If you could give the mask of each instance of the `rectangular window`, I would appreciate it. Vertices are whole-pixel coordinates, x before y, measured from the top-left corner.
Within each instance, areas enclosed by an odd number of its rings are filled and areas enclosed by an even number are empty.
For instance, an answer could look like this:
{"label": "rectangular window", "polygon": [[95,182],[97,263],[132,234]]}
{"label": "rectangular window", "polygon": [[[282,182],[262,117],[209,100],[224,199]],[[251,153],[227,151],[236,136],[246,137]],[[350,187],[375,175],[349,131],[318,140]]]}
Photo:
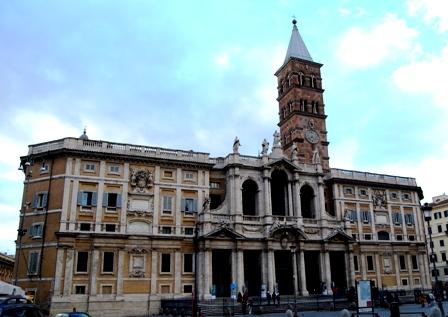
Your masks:
{"label": "rectangular window", "polygon": [[402,217],[400,213],[393,213],[392,215],[393,221],[395,225],[399,225],[402,224]]}
{"label": "rectangular window", "polygon": [[344,187],[344,194],[349,195],[353,195],[353,188],[351,187]]}
{"label": "rectangular window", "polygon": [[367,240],[372,240],[372,235],[370,234],[364,234],[364,239]]}
{"label": "rectangular window", "polygon": [[404,278],[401,280],[403,286],[407,286],[408,284],[408,279]]}
{"label": "rectangular window", "polygon": [[114,174],[119,174],[120,172],[120,166],[118,165],[109,165],[109,173]]}
{"label": "rectangular window", "polygon": [[405,257],[404,255],[400,255],[399,258],[400,271],[401,270],[403,271],[406,270],[406,262]]}
{"label": "rectangular window", "polygon": [[86,294],[86,286],[84,285],[75,285],[75,294],[81,295],[82,294]]}
{"label": "rectangular window", "polygon": [[47,207],[47,203],[48,193],[46,192],[38,192],[40,193],[35,193],[33,200],[32,207],[35,209],[43,209]]}
{"label": "rectangular window", "polygon": [[374,269],[374,265],[373,256],[366,256],[367,262],[367,270],[369,271],[373,271]]}
{"label": "rectangular window", "polygon": [[76,272],[79,273],[87,273],[88,271],[88,252],[82,251],[81,251],[77,253],[77,255]]}
{"label": "rectangular window", "polygon": [[106,224],[105,227],[105,231],[108,232],[115,232],[116,230],[116,225],[114,224]]}
{"label": "rectangular window", "polygon": [[353,256],[354,265],[354,269],[355,271],[359,271],[358,258],[358,256]]}
{"label": "rectangular window", "polygon": [[185,231],[185,235],[193,235],[194,233],[194,232],[193,228],[189,227],[186,227],[184,233]]}
{"label": "rectangular window", "polygon": [[194,172],[189,171],[185,171],[184,174],[184,179],[186,180],[190,180],[188,181],[194,180]]}
{"label": "rectangular window", "polygon": [[404,217],[405,217],[405,221],[407,225],[414,225],[414,219],[413,214],[405,214]]}
{"label": "rectangular window", "polygon": [[162,212],[165,214],[171,214],[172,212],[172,203],[173,197],[171,196],[163,196],[163,208]]}
{"label": "rectangular window", "polygon": [[161,233],[164,234],[171,234],[172,232],[172,231],[171,227],[162,227],[162,229]]}
{"label": "rectangular window", "polygon": [[161,272],[163,273],[167,273],[171,272],[171,255],[169,254],[162,254],[161,257]]}
{"label": "rectangular window", "polygon": [[186,284],[188,285],[183,285],[183,293],[190,294],[193,292],[193,286],[190,284]]}
{"label": "rectangular window", "polygon": [[80,231],[90,231],[91,225],[90,223],[81,223],[79,229],[80,227]]}
{"label": "rectangular window", "polygon": [[121,194],[115,193],[104,193],[103,196],[103,207],[105,207],[109,210],[116,210],[116,208],[121,208]]}
{"label": "rectangular window", "polygon": [[29,229],[29,236],[33,238],[41,238],[42,236],[43,228],[43,224],[41,223],[35,223],[37,224],[32,224]]}
{"label": "rectangular window", "polygon": [[210,182],[210,188],[215,189],[219,189],[220,187],[220,183],[216,182]]}
{"label": "rectangular window", "polygon": [[405,200],[409,201],[411,198],[409,193],[405,193],[402,195],[402,199]]}
{"label": "rectangular window", "polygon": [[396,235],[396,240],[398,241],[402,241],[403,239],[403,235],[399,234]]}
{"label": "rectangular window", "polygon": [[193,271],[193,254],[184,254],[184,266],[183,264],[184,273],[192,273]]}
{"label": "rectangular window", "polygon": [[103,255],[103,264],[102,269],[103,273],[113,273],[114,271],[114,252],[104,252]]}
{"label": "rectangular window", "polygon": [[29,255],[28,270],[28,275],[35,275],[38,273],[39,265],[40,252],[38,251],[30,251]]}
{"label": "rectangular window", "polygon": [[85,163],[84,167],[84,171],[87,172],[95,172],[95,164],[93,163]]}
{"label": "rectangular window", "polygon": [[393,201],[394,200],[398,199],[398,194],[396,192],[392,192],[390,193],[390,197]]}
{"label": "rectangular window", "polygon": [[196,212],[197,210],[197,200],[192,198],[183,198],[182,201],[182,211],[187,212]]}
{"label": "rectangular window", "polygon": [[443,231],[442,226],[443,225],[439,225],[437,226],[438,232],[439,233],[441,233]]}
{"label": "rectangular window", "polygon": [[418,270],[418,260],[416,255],[412,255],[411,258],[412,264],[412,268],[414,271]]}
{"label": "rectangular window", "polygon": [[49,165],[47,163],[43,162],[40,168],[40,174],[44,174],[49,172]]}
{"label": "rectangular window", "polygon": [[359,190],[360,196],[367,196],[367,190],[365,189],[361,189]]}
{"label": "rectangular window", "polygon": [[444,213],[444,217],[448,217],[448,210],[445,210]]}
{"label": "rectangular window", "polygon": [[369,211],[361,211],[362,222],[363,221],[365,223],[369,223],[371,218],[370,219],[370,215]]}
{"label": "rectangular window", "polygon": [[97,202],[97,194],[96,192],[88,191],[80,191],[78,194],[78,199],[77,204],[83,207],[84,208],[91,208],[92,206],[96,206]]}
{"label": "rectangular window", "polygon": [[441,253],[441,257],[442,261],[446,261],[447,260],[446,255],[446,253]]}
{"label": "rectangular window", "polygon": [[442,247],[444,247],[444,240],[442,239],[443,240],[439,240],[439,245]]}
{"label": "rectangular window", "polygon": [[409,241],[415,241],[415,236],[413,235],[409,235],[408,237]]}
{"label": "rectangular window", "polygon": [[444,274],[445,276],[448,275],[448,268],[444,268]]}

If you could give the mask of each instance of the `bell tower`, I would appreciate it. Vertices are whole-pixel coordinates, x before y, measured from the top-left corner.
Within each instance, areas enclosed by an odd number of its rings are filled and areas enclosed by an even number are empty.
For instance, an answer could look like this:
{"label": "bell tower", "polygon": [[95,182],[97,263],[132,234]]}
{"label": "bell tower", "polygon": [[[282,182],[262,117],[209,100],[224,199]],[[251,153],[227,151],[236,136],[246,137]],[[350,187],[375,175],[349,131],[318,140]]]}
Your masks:
{"label": "bell tower", "polygon": [[327,134],[325,121],[326,117],[323,99],[323,92],[320,68],[324,65],[314,62],[299,33],[296,20],[294,18],[292,33],[285,59],[283,64],[275,74],[278,78],[278,82],[279,122],[281,142],[283,151],[288,157],[297,156],[300,163],[313,164],[321,163],[324,172],[330,171],[329,164]]}

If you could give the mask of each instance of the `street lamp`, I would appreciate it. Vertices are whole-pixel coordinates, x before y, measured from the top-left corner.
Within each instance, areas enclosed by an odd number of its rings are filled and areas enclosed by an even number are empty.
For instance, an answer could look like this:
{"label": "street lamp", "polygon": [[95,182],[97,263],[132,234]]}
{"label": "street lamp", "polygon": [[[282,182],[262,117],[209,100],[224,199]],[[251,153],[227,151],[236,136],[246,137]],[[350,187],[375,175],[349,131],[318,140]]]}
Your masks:
{"label": "street lamp", "polygon": [[430,262],[432,263],[433,267],[433,272],[435,279],[434,291],[436,300],[438,304],[439,308],[442,313],[442,316],[445,316],[444,312],[443,305],[440,299],[439,288],[438,272],[436,268],[435,257],[434,248],[434,244],[432,240],[432,230],[430,225],[430,221],[432,217],[432,207],[427,203],[426,202],[422,208],[422,209],[424,216],[425,221],[427,222],[428,232],[430,244],[431,253],[430,256]]}

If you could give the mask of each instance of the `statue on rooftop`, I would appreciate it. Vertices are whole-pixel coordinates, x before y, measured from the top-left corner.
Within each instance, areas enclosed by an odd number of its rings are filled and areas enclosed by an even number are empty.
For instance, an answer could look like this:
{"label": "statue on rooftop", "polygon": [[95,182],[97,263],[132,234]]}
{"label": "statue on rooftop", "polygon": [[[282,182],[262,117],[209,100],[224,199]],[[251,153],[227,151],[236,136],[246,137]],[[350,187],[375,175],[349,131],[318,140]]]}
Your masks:
{"label": "statue on rooftop", "polygon": [[280,142],[280,133],[276,130],[273,135],[273,146],[274,148],[281,147]]}
{"label": "statue on rooftop", "polygon": [[239,148],[241,145],[238,137],[236,135],[233,145],[233,152],[234,154],[238,154],[239,152]]}
{"label": "statue on rooftop", "polygon": [[269,147],[269,142],[265,139],[264,138],[262,145],[262,155],[266,155],[268,151]]}

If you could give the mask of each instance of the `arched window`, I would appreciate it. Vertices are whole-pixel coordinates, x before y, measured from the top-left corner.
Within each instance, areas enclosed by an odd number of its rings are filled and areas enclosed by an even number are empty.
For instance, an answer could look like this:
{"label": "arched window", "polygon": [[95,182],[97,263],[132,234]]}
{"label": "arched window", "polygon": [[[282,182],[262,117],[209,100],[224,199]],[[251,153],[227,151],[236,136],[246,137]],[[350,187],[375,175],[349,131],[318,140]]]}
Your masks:
{"label": "arched window", "polygon": [[242,200],[243,214],[246,215],[256,215],[257,207],[257,197],[258,187],[256,183],[252,180],[249,179],[244,182],[242,186]]}
{"label": "arched window", "polygon": [[304,81],[304,77],[303,73],[300,72],[299,75],[299,85],[302,86],[303,86]]}
{"label": "arched window", "polygon": [[311,76],[311,86],[312,88],[316,88],[316,78],[313,76]]}
{"label": "arched window", "polygon": [[272,172],[271,179],[271,192],[272,214],[275,215],[283,216],[287,215],[288,197],[287,193],[288,193],[287,189],[288,181],[286,173],[284,171],[276,170]]}
{"label": "arched window", "polygon": [[301,207],[302,215],[305,218],[315,218],[314,197],[315,199],[314,191],[311,186],[307,185],[304,185],[300,190]]}

